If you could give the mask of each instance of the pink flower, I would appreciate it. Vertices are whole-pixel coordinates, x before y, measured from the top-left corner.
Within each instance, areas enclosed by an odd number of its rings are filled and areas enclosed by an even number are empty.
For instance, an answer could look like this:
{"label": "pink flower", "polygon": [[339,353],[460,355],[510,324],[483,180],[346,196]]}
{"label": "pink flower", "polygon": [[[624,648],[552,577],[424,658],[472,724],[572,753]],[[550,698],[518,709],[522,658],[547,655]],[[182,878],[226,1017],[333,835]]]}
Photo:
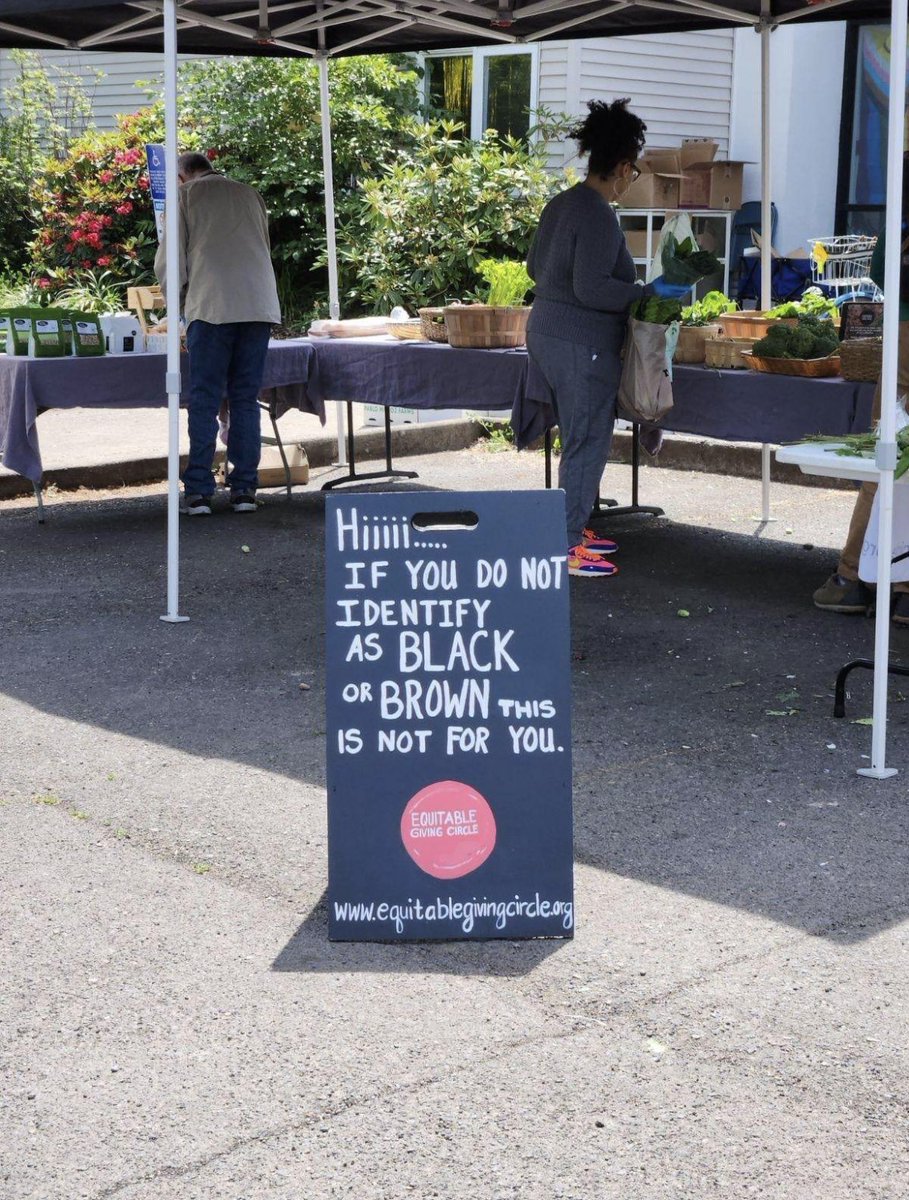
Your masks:
{"label": "pink flower", "polygon": [[105,185],[110,183],[115,177],[114,172],[109,170],[105,170],[100,172],[98,177],[100,182]]}
{"label": "pink flower", "polygon": [[50,287],[50,281],[47,277],[43,277],[37,280],[37,286],[42,289],[46,289]]}
{"label": "pink flower", "polygon": [[109,266],[111,262],[111,258],[105,255],[101,256],[97,259],[97,265],[104,267]]}
{"label": "pink flower", "polygon": [[133,210],[133,203],[126,201],[115,207],[115,212],[121,215],[129,215]]}

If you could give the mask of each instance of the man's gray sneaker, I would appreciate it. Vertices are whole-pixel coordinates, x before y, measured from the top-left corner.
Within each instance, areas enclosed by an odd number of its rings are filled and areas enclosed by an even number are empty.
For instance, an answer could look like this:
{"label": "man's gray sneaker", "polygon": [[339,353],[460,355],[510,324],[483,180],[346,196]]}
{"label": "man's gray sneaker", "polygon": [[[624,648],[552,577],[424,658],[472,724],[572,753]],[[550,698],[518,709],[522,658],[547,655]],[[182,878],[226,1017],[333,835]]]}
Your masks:
{"label": "man's gray sneaker", "polygon": [[212,497],[195,494],[183,495],[180,507],[180,511],[185,514],[190,516],[205,515],[210,515],[212,511]]}

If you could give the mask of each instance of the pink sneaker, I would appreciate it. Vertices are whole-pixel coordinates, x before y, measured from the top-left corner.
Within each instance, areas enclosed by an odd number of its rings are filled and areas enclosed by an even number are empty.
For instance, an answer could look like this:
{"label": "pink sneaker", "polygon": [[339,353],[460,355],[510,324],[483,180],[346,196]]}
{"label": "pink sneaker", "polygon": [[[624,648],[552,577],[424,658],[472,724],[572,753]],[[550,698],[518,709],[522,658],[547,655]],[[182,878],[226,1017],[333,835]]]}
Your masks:
{"label": "pink sneaker", "polygon": [[617,543],[607,538],[601,537],[593,530],[589,528],[585,528],[582,533],[581,545],[588,550],[597,554],[614,554],[618,549]]}
{"label": "pink sneaker", "polygon": [[567,559],[569,575],[592,577],[605,577],[617,574],[618,568],[599,554],[593,552],[582,545],[578,545],[569,549]]}

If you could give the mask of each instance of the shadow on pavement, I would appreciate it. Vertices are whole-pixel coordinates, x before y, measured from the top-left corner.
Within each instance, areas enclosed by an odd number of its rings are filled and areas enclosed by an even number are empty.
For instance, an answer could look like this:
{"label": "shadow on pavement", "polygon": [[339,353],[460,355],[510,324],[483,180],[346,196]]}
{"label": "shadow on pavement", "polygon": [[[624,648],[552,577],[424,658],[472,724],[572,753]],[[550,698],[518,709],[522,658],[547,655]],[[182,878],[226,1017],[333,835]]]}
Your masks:
{"label": "shadow on pavement", "polygon": [[[844,941],[861,939],[909,914],[906,862],[909,821],[904,775],[885,785],[857,779],[854,772],[870,742],[868,726],[851,723],[870,714],[871,678],[855,679],[847,721],[833,721],[831,692],[837,667],[872,648],[872,622],[819,613],[809,595],[831,568],[829,551],[646,517],[620,517],[603,526],[621,542],[621,573],[610,582],[572,581],[576,854],[579,862]],[[158,622],[165,591],[164,499],[158,496],[54,505],[43,529],[26,508],[2,513],[0,592],[3,608],[2,692],[43,712],[204,757],[216,756],[317,785],[324,785],[323,512],[322,494],[306,491],[287,502],[276,496],[251,519],[227,513],[188,522],[183,531],[183,607],[193,620],[177,628]],[[419,947],[325,947],[324,912],[316,910],[274,962],[276,971],[428,968]],[[502,969],[521,973],[559,945],[536,942],[505,953]],[[907,709],[895,684],[891,726],[892,759],[905,761]],[[894,651],[909,658],[909,633],[894,630]],[[492,967],[477,949],[477,971]],[[471,956],[460,948],[458,971]],[[447,961],[436,945],[432,960]]]}

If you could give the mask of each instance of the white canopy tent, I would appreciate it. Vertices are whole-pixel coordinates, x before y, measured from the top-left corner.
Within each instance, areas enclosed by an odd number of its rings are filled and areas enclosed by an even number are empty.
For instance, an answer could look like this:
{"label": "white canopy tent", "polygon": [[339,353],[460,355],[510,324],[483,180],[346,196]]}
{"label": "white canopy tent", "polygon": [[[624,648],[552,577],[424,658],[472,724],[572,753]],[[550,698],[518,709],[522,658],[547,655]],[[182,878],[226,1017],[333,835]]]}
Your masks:
{"label": "white canopy tent", "polygon": [[[889,112],[886,235],[885,296],[899,295],[907,23],[907,0],[671,0],[81,0],[0,0],[0,47],[141,50],[161,50],[163,38],[167,196],[174,196],[177,188],[177,53],[274,56],[304,53],[319,63],[331,315],[339,315],[328,95],[328,58],[356,53],[425,50],[493,42],[527,44],[550,38],[598,37],[734,26],[753,28],[761,37],[762,84],[760,101],[763,230],[771,228],[770,95],[772,30],[794,20],[891,19],[891,82]],[[895,432],[897,384],[898,305],[890,303],[885,310],[882,417],[877,459],[880,470],[879,595],[889,594],[892,545],[893,475],[897,459]],[[166,382],[169,414],[168,573],[166,622],[187,621],[179,612],[179,399],[181,391],[179,329],[173,320],[168,326]],[[887,669],[889,646],[889,607],[878,605],[875,633],[874,715],[871,766],[859,772],[878,779],[896,773],[886,766]],[[167,294],[179,293],[177,206],[167,205]],[[770,238],[762,240],[762,308],[770,305]],[[764,447],[763,516],[769,513],[769,447]]]}

